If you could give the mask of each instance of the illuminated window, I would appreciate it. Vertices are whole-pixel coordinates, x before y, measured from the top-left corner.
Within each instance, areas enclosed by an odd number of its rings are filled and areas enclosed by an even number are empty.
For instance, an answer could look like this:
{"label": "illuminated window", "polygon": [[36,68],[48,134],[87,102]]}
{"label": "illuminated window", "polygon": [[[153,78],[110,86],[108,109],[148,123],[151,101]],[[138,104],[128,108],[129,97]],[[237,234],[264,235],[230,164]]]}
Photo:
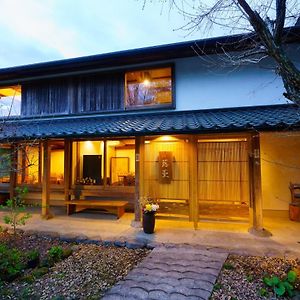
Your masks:
{"label": "illuminated window", "polygon": [[19,86],[10,86],[6,87],[0,87],[0,116],[9,116],[20,115],[21,105],[21,87]]}
{"label": "illuminated window", "polygon": [[39,175],[40,169],[39,165],[40,163],[40,154],[39,145],[35,144],[29,144],[31,145],[23,144],[19,144],[18,147],[17,173],[17,182],[20,184],[24,183],[27,184],[38,184],[40,180],[40,173]]}
{"label": "illuminated window", "polygon": [[172,106],[172,70],[170,66],[165,68],[147,69],[129,72],[126,73],[126,96],[125,107],[126,109],[135,108],[152,108],[157,106],[162,107],[168,107]]}
{"label": "illuminated window", "polygon": [[11,161],[10,157],[11,155],[11,150],[8,148],[0,148],[0,183],[9,183],[10,179]]}

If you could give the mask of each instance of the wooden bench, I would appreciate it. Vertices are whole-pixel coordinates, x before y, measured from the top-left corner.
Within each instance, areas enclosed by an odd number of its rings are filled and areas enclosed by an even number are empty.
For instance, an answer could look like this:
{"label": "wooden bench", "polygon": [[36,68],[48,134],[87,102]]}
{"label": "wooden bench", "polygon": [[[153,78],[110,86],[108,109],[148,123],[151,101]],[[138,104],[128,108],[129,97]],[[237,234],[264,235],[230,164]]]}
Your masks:
{"label": "wooden bench", "polygon": [[[120,200],[97,199],[90,199],[89,197],[95,197],[99,196],[96,191],[79,191],[81,192],[70,190],[69,194],[70,196],[75,195],[75,199],[70,200],[65,202],[67,209],[67,214],[69,215],[83,210],[87,208],[101,208],[105,210],[116,214],[118,219],[123,215],[125,211],[125,207],[128,203],[128,201]],[[81,196],[88,197],[87,199],[80,199]]]}

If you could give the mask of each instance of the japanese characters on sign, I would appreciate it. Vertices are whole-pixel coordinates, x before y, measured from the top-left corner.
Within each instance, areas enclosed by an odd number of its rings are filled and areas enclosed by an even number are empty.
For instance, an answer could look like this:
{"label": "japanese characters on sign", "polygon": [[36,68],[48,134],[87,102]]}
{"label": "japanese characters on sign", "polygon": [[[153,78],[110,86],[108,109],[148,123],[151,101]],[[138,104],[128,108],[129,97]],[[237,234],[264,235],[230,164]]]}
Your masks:
{"label": "japanese characters on sign", "polygon": [[172,180],[172,160],[173,162],[172,152],[170,151],[160,151],[159,154],[159,182],[162,183],[170,184]]}

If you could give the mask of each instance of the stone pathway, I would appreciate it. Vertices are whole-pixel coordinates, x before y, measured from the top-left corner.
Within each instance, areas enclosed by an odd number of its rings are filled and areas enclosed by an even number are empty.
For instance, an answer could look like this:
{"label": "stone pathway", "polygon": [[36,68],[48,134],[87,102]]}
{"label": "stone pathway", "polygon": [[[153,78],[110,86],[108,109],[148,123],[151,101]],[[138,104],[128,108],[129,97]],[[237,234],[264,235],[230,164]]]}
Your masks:
{"label": "stone pathway", "polygon": [[215,282],[224,262],[226,260],[228,253],[191,247],[178,246],[173,248],[159,247],[154,249],[149,256],[145,258],[143,262],[130,272],[124,280],[116,284],[102,299],[108,300],[111,299],[115,300],[122,299],[157,299],[162,300],[167,299],[182,300],[187,299],[191,300],[196,299],[209,299]]}

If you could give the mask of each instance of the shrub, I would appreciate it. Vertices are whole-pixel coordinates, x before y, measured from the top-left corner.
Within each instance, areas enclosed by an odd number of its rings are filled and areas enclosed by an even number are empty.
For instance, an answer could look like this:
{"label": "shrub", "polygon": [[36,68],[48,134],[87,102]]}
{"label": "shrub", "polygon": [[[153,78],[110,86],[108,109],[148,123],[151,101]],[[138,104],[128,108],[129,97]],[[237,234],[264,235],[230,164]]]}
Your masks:
{"label": "shrub", "polygon": [[277,276],[265,277],[263,278],[263,282],[264,282],[266,286],[272,288],[275,295],[280,297],[285,295],[287,294],[291,298],[294,294],[294,285],[297,279],[297,274],[296,272],[291,270],[287,274],[285,278],[281,280]]}
{"label": "shrub", "polygon": [[48,273],[49,269],[46,267],[42,267],[40,268],[34,269],[31,274],[35,279],[36,277],[36,279],[41,277],[47,273]]}
{"label": "shrub", "polygon": [[48,252],[48,258],[54,262],[56,262],[62,259],[64,254],[64,251],[62,247],[60,246],[52,246]]}
{"label": "shrub", "polygon": [[63,250],[63,257],[64,259],[70,256],[71,254],[72,256],[73,250],[71,248],[67,248]]}
{"label": "shrub", "polygon": [[27,260],[27,267],[30,268],[35,268],[39,263],[40,259],[40,255],[38,251],[38,250],[33,249],[35,250],[33,250],[29,251],[26,256]]}
{"label": "shrub", "polygon": [[16,196],[11,199],[7,200],[6,205],[7,206],[2,206],[0,207],[7,211],[7,213],[3,218],[5,224],[8,224],[12,226],[14,237],[16,234],[16,230],[17,226],[24,225],[25,225],[26,221],[32,216],[28,213],[26,213],[26,207],[23,200],[25,195],[29,192],[28,191],[27,187],[21,188],[18,187],[14,190],[16,190]]}
{"label": "shrub", "polygon": [[22,262],[22,257],[21,252],[16,249],[11,249],[6,246],[7,245],[1,244],[0,245],[0,280],[7,281],[11,281],[21,274],[23,270],[24,266]]}

